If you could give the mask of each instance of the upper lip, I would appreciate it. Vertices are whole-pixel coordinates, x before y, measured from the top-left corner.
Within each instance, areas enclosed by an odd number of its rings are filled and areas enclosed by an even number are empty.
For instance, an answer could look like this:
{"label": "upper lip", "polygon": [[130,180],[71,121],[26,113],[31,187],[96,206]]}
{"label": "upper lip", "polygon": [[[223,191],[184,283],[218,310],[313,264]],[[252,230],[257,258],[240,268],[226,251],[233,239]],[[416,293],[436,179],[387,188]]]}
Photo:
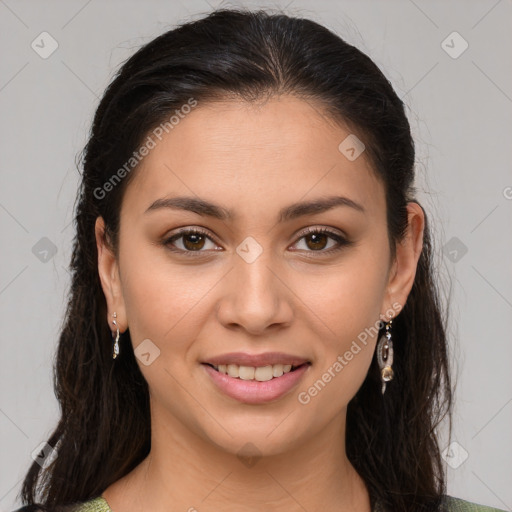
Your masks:
{"label": "upper lip", "polygon": [[288,354],[280,352],[270,352],[259,354],[252,354],[241,352],[235,352],[233,353],[228,353],[209,358],[202,362],[217,366],[222,365],[235,364],[241,366],[257,367],[269,365],[280,364],[286,365],[299,366],[310,361],[300,356]]}

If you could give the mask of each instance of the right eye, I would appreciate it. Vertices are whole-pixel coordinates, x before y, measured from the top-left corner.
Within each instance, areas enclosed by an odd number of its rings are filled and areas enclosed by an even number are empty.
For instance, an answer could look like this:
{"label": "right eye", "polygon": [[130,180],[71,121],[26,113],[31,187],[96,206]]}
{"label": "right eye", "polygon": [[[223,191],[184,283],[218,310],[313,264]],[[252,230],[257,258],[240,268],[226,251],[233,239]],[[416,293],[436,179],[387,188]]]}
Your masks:
{"label": "right eye", "polygon": [[[198,252],[205,252],[204,247],[208,240],[215,246],[213,239],[203,230],[196,228],[193,229],[185,228],[179,231],[179,232],[168,237],[163,241],[163,245],[169,248],[169,250],[189,256],[191,256]],[[174,243],[179,240],[182,248],[176,247]],[[212,250],[218,250],[217,248]]]}

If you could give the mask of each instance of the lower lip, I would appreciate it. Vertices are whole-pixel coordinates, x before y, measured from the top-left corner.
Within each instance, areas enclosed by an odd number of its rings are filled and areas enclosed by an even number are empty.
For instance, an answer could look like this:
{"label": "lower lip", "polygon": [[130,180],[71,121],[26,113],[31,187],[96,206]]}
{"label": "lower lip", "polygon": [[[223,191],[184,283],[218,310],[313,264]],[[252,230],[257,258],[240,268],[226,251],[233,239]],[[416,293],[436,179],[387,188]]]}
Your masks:
{"label": "lower lip", "polygon": [[295,387],[306,372],[311,364],[305,364],[293,371],[285,373],[280,377],[274,378],[268,381],[243,380],[239,378],[235,378],[219,372],[207,364],[202,364],[208,374],[219,389],[229,396],[243,403],[250,404],[259,404],[278,399]]}

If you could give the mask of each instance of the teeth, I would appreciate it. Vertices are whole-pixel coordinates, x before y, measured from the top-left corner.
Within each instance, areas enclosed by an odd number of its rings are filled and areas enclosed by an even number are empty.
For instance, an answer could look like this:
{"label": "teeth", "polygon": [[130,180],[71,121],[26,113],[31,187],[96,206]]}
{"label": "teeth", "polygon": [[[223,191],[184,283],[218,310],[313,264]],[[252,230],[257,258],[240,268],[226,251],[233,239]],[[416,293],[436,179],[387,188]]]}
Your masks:
{"label": "teeth", "polygon": [[283,374],[291,371],[292,365],[286,365],[280,364],[257,367],[241,366],[234,364],[227,365],[212,366],[221,373],[226,374],[232,377],[246,380],[267,381],[273,378],[282,376]]}

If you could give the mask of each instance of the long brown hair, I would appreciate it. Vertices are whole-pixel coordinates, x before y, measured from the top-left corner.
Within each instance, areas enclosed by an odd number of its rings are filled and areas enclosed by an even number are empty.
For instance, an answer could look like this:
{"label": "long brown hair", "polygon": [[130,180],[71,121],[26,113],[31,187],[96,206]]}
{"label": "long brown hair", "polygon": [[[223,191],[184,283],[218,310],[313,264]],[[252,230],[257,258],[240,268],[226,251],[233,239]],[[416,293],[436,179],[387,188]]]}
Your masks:
{"label": "long brown hair", "polygon": [[[108,239],[116,251],[122,195],[136,170],[136,166],[106,192],[104,185],[129,160],[151,131],[192,98],[199,102],[230,95],[250,101],[277,93],[287,93],[321,102],[329,116],[348,125],[365,141],[375,175],[385,184],[388,232],[392,253],[407,229],[407,202],[415,200],[414,178],[415,150],[403,104],[383,74],[369,57],[324,27],[310,20],[267,12],[223,9],[164,33],[141,48],[125,62],[105,92],[95,114],[91,132],[81,160],[83,171],[76,207],[74,244],[71,263],[72,283],[55,361],[54,385],[62,416],[47,443],[59,452],[55,460],[44,469],[34,461],[23,483],[22,502],[53,506],[87,500],[98,495],[138,465],[149,453],[151,440],[148,387],[132,352],[129,330],[121,338],[122,357],[112,360],[111,330],[106,321],[106,303],[98,275],[94,224],[99,215],[105,220]],[[411,293],[401,313],[393,320],[394,364],[395,378],[382,396],[378,366],[375,357],[363,384],[349,404],[347,413],[346,448],[348,457],[369,488],[372,504],[377,500],[387,509],[396,512],[435,510],[447,487],[435,429],[447,415],[451,437],[452,394],[443,311],[433,267],[433,253],[429,223],[425,212],[424,244]]]}

